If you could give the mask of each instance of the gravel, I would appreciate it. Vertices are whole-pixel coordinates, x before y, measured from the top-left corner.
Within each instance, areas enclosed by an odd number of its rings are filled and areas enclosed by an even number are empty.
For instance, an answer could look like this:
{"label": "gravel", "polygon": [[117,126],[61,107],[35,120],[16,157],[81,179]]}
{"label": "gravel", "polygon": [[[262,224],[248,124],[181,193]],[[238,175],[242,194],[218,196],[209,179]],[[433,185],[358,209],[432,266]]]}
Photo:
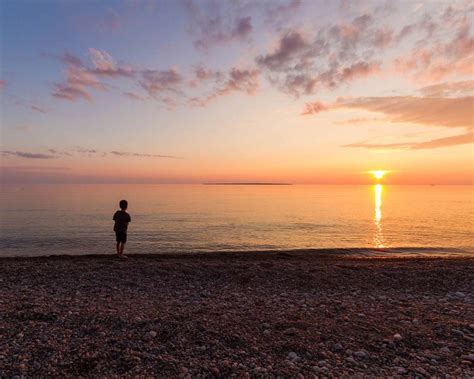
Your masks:
{"label": "gravel", "polygon": [[2,258],[0,269],[0,377],[42,376],[47,377],[107,376],[210,377],[292,377],[305,378],[317,376],[341,377],[382,377],[404,375],[415,377],[474,377],[473,282],[474,260],[466,258],[438,259],[429,258],[363,259],[274,252],[270,253],[228,253],[203,255],[131,256],[125,262],[109,256],[30,258]]}

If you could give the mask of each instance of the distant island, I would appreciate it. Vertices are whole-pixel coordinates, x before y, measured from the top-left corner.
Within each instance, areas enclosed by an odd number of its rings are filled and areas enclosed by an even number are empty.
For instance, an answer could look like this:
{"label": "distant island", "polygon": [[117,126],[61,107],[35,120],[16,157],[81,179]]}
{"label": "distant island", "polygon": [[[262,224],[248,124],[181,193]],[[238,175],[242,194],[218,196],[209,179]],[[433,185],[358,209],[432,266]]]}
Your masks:
{"label": "distant island", "polygon": [[289,185],[293,185],[290,183],[281,183],[261,182],[215,182],[216,183],[212,182],[208,183],[203,183],[203,185],[237,185],[262,186],[276,186]]}

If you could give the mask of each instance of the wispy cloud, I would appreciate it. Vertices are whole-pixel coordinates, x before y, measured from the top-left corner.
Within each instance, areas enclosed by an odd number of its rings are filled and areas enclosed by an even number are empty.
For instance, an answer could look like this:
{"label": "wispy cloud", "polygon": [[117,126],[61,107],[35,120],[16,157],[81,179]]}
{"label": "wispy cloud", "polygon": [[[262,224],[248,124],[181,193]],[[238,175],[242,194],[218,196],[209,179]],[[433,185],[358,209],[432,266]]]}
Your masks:
{"label": "wispy cloud", "polygon": [[100,153],[98,150],[94,149],[80,147],[76,146],[77,147],[72,148],[72,151],[83,154],[96,154]]}
{"label": "wispy cloud", "polygon": [[[243,41],[248,40],[253,29],[252,21],[252,17],[245,13],[245,7],[238,2],[200,1],[187,0],[186,3],[191,22],[189,28],[194,38],[194,46],[199,49],[207,50],[214,46],[237,41]],[[229,7],[232,9],[223,9]]]}
{"label": "wispy cloud", "polygon": [[44,106],[35,101],[33,101],[21,98],[14,96],[10,96],[10,97],[15,105],[20,106],[26,109],[34,111],[40,113],[44,114],[48,113],[48,109]]}
{"label": "wispy cloud", "polygon": [[[382,122],[417,124],[427,126],[443,127],[453,129],[463,128],[466,132],[459,135],[434,139],[427,141],[384,143],[365,141],[344,145],[344,147],[355,147],[371,149],[428,149],[473,143],[474,117],[474,96],[461,96],[467,93],[472,93],[473,87],[473,81],[462,81],[464,82],[440,83],[422,88],[418,91],[426,96],[406,96],[372,97],[341,98],[331,104],[324,104],[318,101],[306,104],[301,114],[307,116],[335,109],[356,109],[376,113],[384,116]],[[458,97],[446,97],[446,96],[462,95]],[[349,119],[347,123],[355,123]]]}
{"label": "wispy cloud", "polygon": [[466,4],[466,8],[462,7],[458,9],[448,6],[439,18],[425,13],[420,20],[413,24],[405,26],[405,29],[421,31],[425,34],[411,50],[398,56],[393,63],[395,68],[405,75],[410,74],[416,81],[438,81],[446,77],[457,75],[472,75],[472,68],[474,64],[474,38],[471,33],[471,23],[473,8]]}
{"label": "wispy cloud", "polygon": [[145,97],[140,95],[136,93],[131,91],[126,91],[128,92],[123,92],[123,96],[124,96],[130,99],[134,100],[143,101],[147,99]]}
{"label": "wispy cloud", "polygon": [[315,101],[317,102],[307,103],[305,106],[302,112],[301,111],[301,115],[311,115],[316,114],[329,109],[330,108],[326,105],[320,102]]}
{"label": "wispy cloud", "polygon": [[153,158],[157,158],[178,159],[182,159],[182,157],[174,156],[171,155],[153,154],[138,153],[128,152],[116,151],[112,151],[109,153],[116,156],[127,157],[138,157]]}
{"label": "wispy cloud", "polygon": [[302,9],[303,1],[301,0],[286,0],[288,1],[279,2],[275,1],[269,2],[262,2],[264,16],[264,20],[265,24],[270,25],[274,27],[278,30],[283,29],[288,22],[290,18],[296,14]]}
{"label": "wispy cloud", "polygon": [[54,83],[52,95],[57,98],[72,101],[80,99],[92,101],[92,96],[89,89],[106,90],[105,85],[101,83],[93,73],[88,69],[82,65],[82,61],[78,58],[66,52],[63,58],[67,65],[65,71],[66,81],[63,83]]}
{"label": "wispy cloud", "polygon": [[226,74],[220,74],[216,80],[216,85],[208,95],[201,97],[194,97],[190,99],[189,104],[193,106],[198,106],[202,107],[207,106],[210,102],[215,100],[220,97],[229,95],[235,92],[242,92],[250,95],[254,95],[258,89],[259,85],[259,71],[255,69],[242,69],[234,67]]}
{"label": "wispy cloud", "polygon": [[1,79],[0,80],[0,90],[2,90],[6,85],[6,81]]}
{"label": "wispy cloud", "polygon": [[468,95],[474,95],[474,80],[466,80],[468,81],[452,82],[448,82],[440,83],[424,87],[419,90],[422,95],[426,97],[456,97]]}
{"label": "wispy cloud", "polygon": [[[362,124],[366,123],[383,122],[387,122],[387,119],[378,117],[362,117],[360,118],[353,118],[336,122],[337,124],[346,125]],[[308,114],[313,114],[318,112],[312,112],[314,113],[310,113]],[[304,111],[301,113],[305,115]]]}
{"label": "wispy cloud", "polygon": [[411,146],[412,149],[429,149],[443,147],[453,146],[474,143],[474,135],[471,130],[471,132],[464,134],[448,137],[436,139],[431,140],[417,143]]}
{"label": "wispy cloud", "polygon": [[304,115],[312,115],[332,109],[343,108],[350,108],[363,110],[383,114],[388,121],[402,123],[413,123],[431,126],[442,126],[452,128],[472,128],[473,122],[474,96],[455,98],[427,97],[403,96],[396,96],[394,97],[367,97],[340,99],[335,104],[322,104],[319,102],[307,103],[302,113]]}
{"label": "wispy cloud", "polygon": [[455,146],[474,143],[474,134],[470,132],[464,134],[418,142],[409,142],[387,143],[377,143],[366,141],[344,145],[341,147],[361,148],[379,150],[395,150],[402,149],[404,150],[409,149],[414,150],[431,149]]}
{"label": "wispy cloud", "polygon": [[[380,72],[381,63],[377,60],[371,58],[367,51],[382,42],[371,41],[373,33],[377,33],[369,28],[372,22],[372,16],[365,14],[355,18],[348,24],[337,24],[321,29],[314,35],[308,32],[303,32],[295,29],[289,30],[279,37],[276,47],[266,54],[257,56],[256,62],[266,73],[271,83],[275,84],[278,88],[294,96],[307,95],[323,89],[334,89],[360,78],[371,76]],[[391,34],[386,30],[385,35]],[[356,49],[359,45],[362,49]]]}
{"label": "wispy cloud", "polygon": [[442,126],[452,128],[471,128],[473,124],[474,97],[448,98],[422,97],[406,96],[401,96],[397,97],[376,97],[345,99],[340,100],[333,106],[339,108],[351,108],[364,110],[383,114],[392,122],[413,123],[431,126]]}
{"label": "wispy cloud", "polygon": [[93,66],[90,72],[100,76],[100,75],[112,77],[131,77],[135,76],[135,70],[131,66],[127,65],[117,65],[111,55],[104,51],[93,48],[89,48],[89,53]]}
{"label": "wispy cloud", "polygon": [[141,73],[141,77],[140,84],[142,87],[150,96],[155,97],[159,94],[163,92],[178,92],[180,86],[183,82],[183,77],[176,68],[172,68],[168,70],[145,70]]}
{"label": "wispy cloud", "polygon": [[30,107],[32,110],[37,112],[45,114],[49,112],[48,111],[47,109],[43,107],[38,105],[32,104]]}
{"label": "wispy cloud", "polygon": [[3,170],[9,170],[30,171],[41,171],[45,170],[50,171],[64,171],[72,169],[70,167],[58,166],[1,166],[2,171]]}
{"label": "wispy cloud", "polygon": [[1,151],[1,154],[5,156],[13,156],[30,159],[52,159],[56,157],[54,155],[39,153],[34,153],[18,151]]}
{"label": "wispy cloud", "polygon": [[362,148],[378,150],[399,149],[405,149],[409,148],[414,145],[413,144],[413,143],[406,142],[394,143],[381,143],[365,141],[361,141],[363,142],[358,142],[345,145],[341,146],[343,147]]}

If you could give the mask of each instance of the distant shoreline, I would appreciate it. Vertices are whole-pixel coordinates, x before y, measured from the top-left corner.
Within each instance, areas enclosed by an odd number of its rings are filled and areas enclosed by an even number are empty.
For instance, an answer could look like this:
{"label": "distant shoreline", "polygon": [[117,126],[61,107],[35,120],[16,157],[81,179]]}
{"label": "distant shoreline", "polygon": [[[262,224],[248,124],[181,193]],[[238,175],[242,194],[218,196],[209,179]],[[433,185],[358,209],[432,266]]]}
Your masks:
{"label": "distant shoreline", "polygon": [[206,185],[231,185],[238,186],[236,185],[251,186],[283,186],[294,185],[291,183],[274,183],[268,182],[270,183],[262,182],[228,182],[230,183],[224,182],[215,182],[217,183],[210,182],[208,183],[206,182],[201,184]]}

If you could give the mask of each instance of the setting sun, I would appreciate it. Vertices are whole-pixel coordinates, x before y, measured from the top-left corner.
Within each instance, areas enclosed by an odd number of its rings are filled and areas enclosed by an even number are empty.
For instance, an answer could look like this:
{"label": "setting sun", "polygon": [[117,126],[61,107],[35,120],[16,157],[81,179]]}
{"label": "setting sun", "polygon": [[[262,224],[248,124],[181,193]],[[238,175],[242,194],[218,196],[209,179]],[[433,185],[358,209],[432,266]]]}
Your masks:
{"label": "setting sun", "polygon": [[374,176],[375,179],[382,179],[385,175],[388,172],[385,170],[374,170],[369,172]]}

